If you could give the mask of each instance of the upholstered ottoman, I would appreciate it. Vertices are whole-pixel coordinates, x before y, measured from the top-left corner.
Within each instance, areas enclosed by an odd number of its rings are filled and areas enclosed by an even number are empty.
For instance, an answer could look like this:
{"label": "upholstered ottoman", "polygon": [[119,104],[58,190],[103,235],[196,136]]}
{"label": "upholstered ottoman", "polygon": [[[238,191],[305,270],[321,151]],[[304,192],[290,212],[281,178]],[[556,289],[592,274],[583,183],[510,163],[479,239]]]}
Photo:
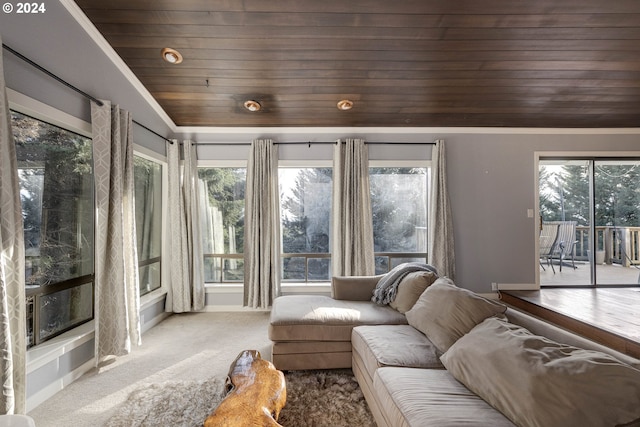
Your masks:
{"label": "upholstered ottoman", "polygon": [[276,298],[272,306],[269,330],[269,338],[273,341],[272,360],[277,369],[283,370],[330,369],[351,368],[352,358],[351,334],[353,328],[360,325],[407,324],[406,317],[401,313],[388,306],[380,306],[370,301],[372,294],[380,276],[367,276],[363,277],[334,277],[332,281],[332,296],[306,295],[289,295]]}

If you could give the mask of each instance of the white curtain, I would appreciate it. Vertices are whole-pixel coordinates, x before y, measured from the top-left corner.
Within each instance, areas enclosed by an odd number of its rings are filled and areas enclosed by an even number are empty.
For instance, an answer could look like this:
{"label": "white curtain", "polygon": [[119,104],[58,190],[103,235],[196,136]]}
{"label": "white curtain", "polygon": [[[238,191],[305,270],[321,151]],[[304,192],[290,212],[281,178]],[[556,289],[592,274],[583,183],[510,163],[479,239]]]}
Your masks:
{"label": "white curtain", "polygon": [[92,101],[91,108],[97,222],[95,258],[95,276],[96,362],[100,363],[106,356],[120,356],[130,353],[132,344],[139,345],[141,341],[140,320],[140,301],[138,279],[138,263],[136,242],[132,121],[130,113],[107,101],[103,101],[102,107]]}
{"label": "white curtain", "polygon": [[268,308],[280,292],[280,254],[281,248],[280,225],[280,204],[278,180],[278,153],[277,146],[270,140],[256,140],[252,143],[248,163],[245,199],[245,244],[244,257],[245,269],[244,292],[244,306],[256,308]]}
{"label": "white curtain", "polygon": [[375,274],[372,215],[370,196],[368,147],[362,139],[347,139],[345,143],[338,142],[334,149],[333,169],[332,246],[332,272],[333,276],[350,275],[371,275]]}
{"label": "white curtain", "polygon": [[438,140],[432,147],[432,168],[429,222],[428,262],[436,268],[440,276],[445,276],[455,280],[455,257],[453,224],[447,184],[445,145],[444,140]]}
{"label": "white curtain", "polygon": [[178,313],[202,310],[205,305],[205,299],[202,240],[200,229],[200,204],[198,190],[197,163],[196,147],[190,140],[183,141],[184,165],[181,172],[180,159],[180,144],[176,141],[166,143],[168,168],[168,229],[167,238],[169,281],[165,311]]}
{"label": "white curtain", "polygon": [[19,182],[18,183],[16,150],[11,129],[11,122],[5,86],[2,56],[0,51],[0,253],[0,369],[2,385],[2,393],[0,397],[0,414],[26,413],[26,337],[24,241]]}

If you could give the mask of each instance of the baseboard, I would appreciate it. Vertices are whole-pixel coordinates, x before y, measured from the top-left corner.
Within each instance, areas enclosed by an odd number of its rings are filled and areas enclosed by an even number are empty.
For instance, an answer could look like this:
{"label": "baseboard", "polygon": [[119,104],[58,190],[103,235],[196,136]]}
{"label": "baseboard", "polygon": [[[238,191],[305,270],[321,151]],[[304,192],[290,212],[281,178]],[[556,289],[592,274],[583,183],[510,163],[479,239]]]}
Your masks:
{"label": "baseboard", "polygon": [[168,313],[166,312],[162,314],[157,316],[156,316],[148,322],[144,323],[144,316],[142,316],[141,321],[141,333],[144,333],[143,334],[169,317],[170,317],[172,313]]}
{"label": "baseboard", "polygon": [[493,300],[498,300],[499,298],[499,294],[496,292],[493,292],[489,293],[477,293],[477,295],[479,295],[485,298]]}
{"label": "baseboard", "polygon": [[497,290],[540,290],[539,286],[534,283],[498,283],[497,286]]}
{"label": "baseboard", "polygon": [[206,305],[204,311],[205,312],[270,312],[270,308],[263,309],[257,308],[246,307],[239,305]]}
{"label": "baseboard", "polygon": [[56,379],[54,382],[40,390],[28,398],[26,404],[26,412],[28,413],[66,387],[86,373],[93,369],[95,365],[95,358],[91,359],[71,372],[61,378]]}

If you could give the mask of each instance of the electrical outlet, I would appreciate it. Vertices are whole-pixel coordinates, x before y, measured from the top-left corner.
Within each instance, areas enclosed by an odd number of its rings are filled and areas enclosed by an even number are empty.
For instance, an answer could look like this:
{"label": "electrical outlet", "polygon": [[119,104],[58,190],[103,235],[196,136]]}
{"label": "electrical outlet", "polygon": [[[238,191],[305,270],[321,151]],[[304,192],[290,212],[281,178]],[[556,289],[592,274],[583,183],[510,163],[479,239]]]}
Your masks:
{"label": "electrical outlet", "polygon": [[498,291],[498,284],[496,282],[492,282],[491,285],[492,292],[493,291]]}

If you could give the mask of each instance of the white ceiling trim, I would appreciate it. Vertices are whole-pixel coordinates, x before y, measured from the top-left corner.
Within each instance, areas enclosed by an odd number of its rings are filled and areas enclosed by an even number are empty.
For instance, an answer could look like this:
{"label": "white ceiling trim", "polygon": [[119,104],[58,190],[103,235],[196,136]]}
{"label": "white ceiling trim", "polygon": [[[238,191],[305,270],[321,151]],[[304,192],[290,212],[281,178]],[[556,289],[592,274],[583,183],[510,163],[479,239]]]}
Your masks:
{"label": "white ceiling trim", "polygon": [[142,96],[149,105],[167,125],[175,133],[177,126],[155,99],[139,80],[126,64],[109,44],[106,40],[84,13],[73,0],[60,0],[60,2],[98,46]]}

